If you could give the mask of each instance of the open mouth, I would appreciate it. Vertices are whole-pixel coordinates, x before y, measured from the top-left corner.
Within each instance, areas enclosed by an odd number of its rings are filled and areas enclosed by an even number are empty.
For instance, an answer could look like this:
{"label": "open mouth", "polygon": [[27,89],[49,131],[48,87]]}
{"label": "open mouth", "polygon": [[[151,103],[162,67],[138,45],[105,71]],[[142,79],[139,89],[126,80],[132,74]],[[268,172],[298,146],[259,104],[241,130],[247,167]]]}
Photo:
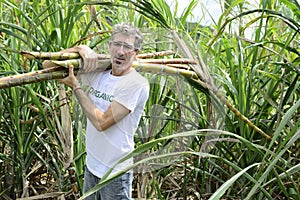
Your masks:
{"label": "open mouth", "polygon": [[115,61],[115,63],[119,65],[123,63],[124,59],[118,58],[116,58]]}

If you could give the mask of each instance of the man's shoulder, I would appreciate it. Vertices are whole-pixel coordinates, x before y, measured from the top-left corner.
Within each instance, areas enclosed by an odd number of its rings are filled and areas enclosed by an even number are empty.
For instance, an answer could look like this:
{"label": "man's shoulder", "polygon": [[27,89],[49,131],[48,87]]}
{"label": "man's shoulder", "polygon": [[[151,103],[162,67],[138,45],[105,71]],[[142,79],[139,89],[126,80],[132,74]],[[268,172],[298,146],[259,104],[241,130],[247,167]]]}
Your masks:
{"label": "man's shoulder", "polygon": [[144,88],[148,90],[149,86],[149,84],[148,79],[147,79],[136,71],[137,70],[132,70],[129,74],[125,75],[118,83],[116,88],[117,90],[119,89],[123,91],[131,91],[133,94],[133,92],[141,89]]}
{"label": "man's shoulder", "polygon": [[129,78],[132,78],[133,81],[141,83],[148,83],[148,79],[146,78],[134,69],[133,70],[130,74],[131,77]]}

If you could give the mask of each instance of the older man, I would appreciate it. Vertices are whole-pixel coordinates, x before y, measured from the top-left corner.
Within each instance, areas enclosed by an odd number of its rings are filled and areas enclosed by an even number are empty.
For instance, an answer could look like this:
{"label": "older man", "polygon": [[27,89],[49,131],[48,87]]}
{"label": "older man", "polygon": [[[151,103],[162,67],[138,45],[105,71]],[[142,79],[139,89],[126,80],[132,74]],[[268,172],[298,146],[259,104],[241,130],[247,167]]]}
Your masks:
{"label": "older man", "polygon": [[[138,29],[128,24],[123,24],[115,25],[109,45],[109,49],[112,68],[103,72],[94,71],[98,66],[97,54],[87,46],[80,46],[68,49],[64,52],[78,52],[84,60],[84,64],[83,71],[88,73],[80,73],[81,83],[74,75],[72,65],[69,69],[69,76],[60,81],[73,89],[78,101],[84,112],[87,118],[86,143],[86,150],[87,154],[85,175],[84,180],[84,191],[88,190],[96,185],[104,174],[110,169],[124,156],[134,149],[134,135],[145,106],[149,93],[149,82],[135,70],[132,65],[141,48],[142,38],[141,34]],[[113,199],[131,199],[132,180],[133,178],[132,171],[130,171],[102,188],[96,193],[88,197],[88,199],[102,199],[106,200]],[[128,165],[132,164],[134,160],[128,160],[115,166],[112,173],[125,169]],[[87,92],[82,90],[81,85],[82,84],[90,86]]]}

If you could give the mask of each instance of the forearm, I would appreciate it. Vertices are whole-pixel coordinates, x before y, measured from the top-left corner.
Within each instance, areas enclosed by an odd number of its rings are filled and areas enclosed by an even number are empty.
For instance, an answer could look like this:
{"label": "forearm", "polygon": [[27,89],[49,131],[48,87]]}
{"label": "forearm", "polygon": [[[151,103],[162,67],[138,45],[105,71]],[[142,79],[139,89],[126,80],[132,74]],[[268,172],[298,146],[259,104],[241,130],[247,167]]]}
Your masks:
{"label": "forearm", "polygon": [[130,111],[125,107],[117,102],[113,101],[107,110],[103,112],[95,106],[94,102],[90,99],[86,93],[82,90],[78,81],[73,72],[74,67],[72,66],[73,65],[69,66],[69,76],[65,78],[60,80],[61,83],[63,83],[73,89],[74,92],[82,109],[86,116],[97,130],[99,131],[103,131],[110,127],[127,115]]}
{"label": "forearm", "polygon": [[75,87],[74,92],[79,103],[84,113],[89,120],[98,131],[103,131],[104,129],[101,124],[101,121],[103,121],[103,117],[104,113],[99,110],[94,104],[84,91],[79,87],[77,85],[77,90]]}

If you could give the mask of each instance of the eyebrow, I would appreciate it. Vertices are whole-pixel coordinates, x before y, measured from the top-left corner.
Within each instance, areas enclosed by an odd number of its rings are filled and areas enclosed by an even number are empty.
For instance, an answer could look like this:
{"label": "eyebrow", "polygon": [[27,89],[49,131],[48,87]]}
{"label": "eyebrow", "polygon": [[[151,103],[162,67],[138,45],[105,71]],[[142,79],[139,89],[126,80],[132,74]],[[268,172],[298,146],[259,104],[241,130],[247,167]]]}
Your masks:
{"label": "eyebrow", "polygon": [[121,44],[130,45],[135,45],[133,43],[129,43],[121,41],[114,41],[114,40],[111,42],[123,43]]}

